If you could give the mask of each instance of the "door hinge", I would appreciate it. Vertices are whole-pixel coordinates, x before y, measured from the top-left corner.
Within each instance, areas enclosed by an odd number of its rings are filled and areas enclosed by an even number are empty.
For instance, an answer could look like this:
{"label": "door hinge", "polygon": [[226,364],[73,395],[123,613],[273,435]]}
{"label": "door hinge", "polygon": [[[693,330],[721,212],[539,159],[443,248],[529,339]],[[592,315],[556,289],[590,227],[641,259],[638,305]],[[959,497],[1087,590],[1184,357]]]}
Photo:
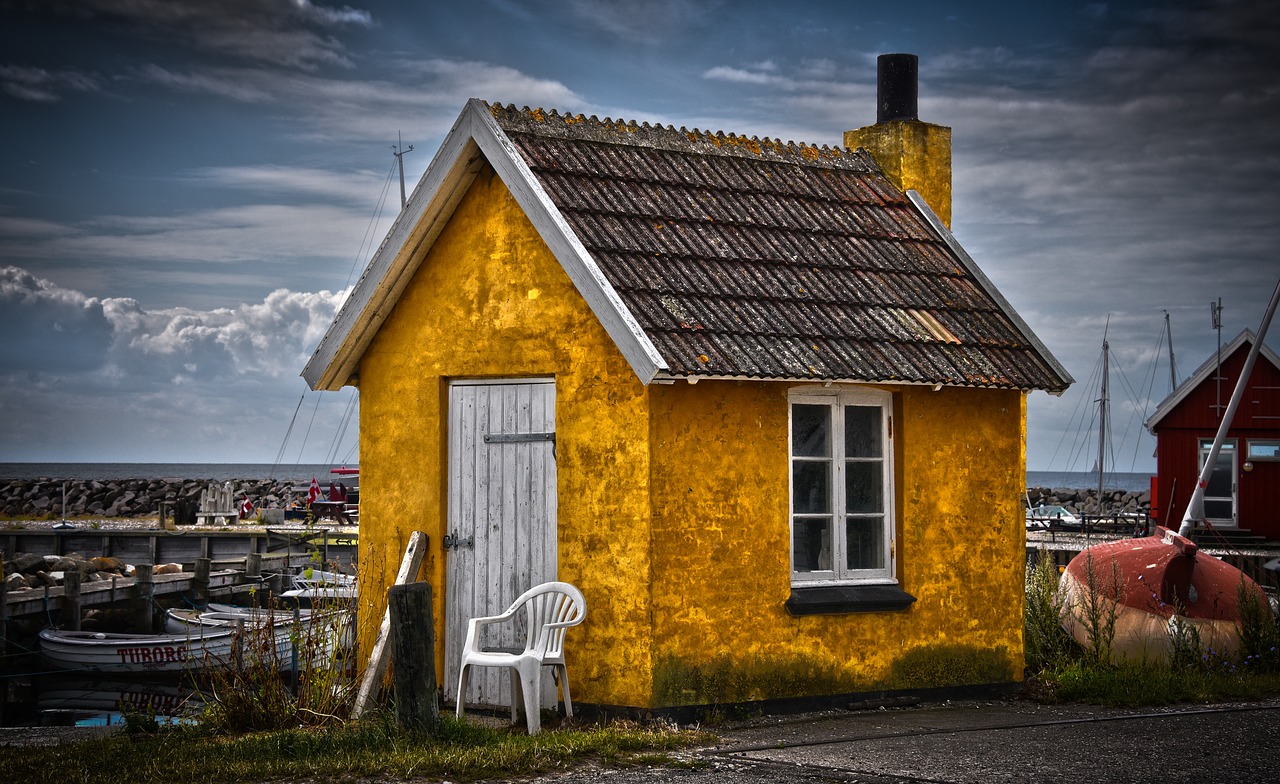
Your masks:
{"label": "door hinge", "polygon": [[506,443],[555,442],[555,432],[543,432],[541,433],[516,433],[512,434],[500,433],[484,434],[484,443]]}

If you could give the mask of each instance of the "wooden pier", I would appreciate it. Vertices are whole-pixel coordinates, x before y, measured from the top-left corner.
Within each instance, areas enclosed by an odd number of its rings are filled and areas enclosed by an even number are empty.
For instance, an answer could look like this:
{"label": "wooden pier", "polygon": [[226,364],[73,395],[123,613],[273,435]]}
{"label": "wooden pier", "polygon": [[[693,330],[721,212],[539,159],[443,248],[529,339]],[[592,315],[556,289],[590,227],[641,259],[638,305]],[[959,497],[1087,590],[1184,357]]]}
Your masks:
{"label": "wooden pier", "polygon": [[[192,529],[165,530],[145,529],[41,528],[0,530],[0,555],[7,557],[20,552],[48,555],[78,554],[87,558],[99,556],[113,557],[135,565],[135,576],[82,582],[80,572],[67,572],[62,585],[12,590],[7,590],[0,579],[0,637],[8,620],[42,617],[68,628],[78,628],[83,610],[93,607],[134,608],[140,620],[151,611],[157,599],[186,596],[195,601],[257,590],[277,593],[288,588],[283,574],[310,564],[322,568],[354,566],[358,543],[356,531],[308,528]],[[155,564],[182,563],[182,573],[154,574]]]}

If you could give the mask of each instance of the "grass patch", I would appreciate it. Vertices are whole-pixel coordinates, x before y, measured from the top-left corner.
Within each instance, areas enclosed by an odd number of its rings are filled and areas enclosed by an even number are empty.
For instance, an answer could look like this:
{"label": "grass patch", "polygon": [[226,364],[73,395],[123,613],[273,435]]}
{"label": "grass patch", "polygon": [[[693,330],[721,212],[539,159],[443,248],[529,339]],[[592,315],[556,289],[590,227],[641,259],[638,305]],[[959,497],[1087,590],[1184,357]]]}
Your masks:
{"label": "grass patch", "polygon": [[54,747],[0,748],[0,767],[9,781],[44,780],[52,770],[67,784],[118,784],[123,770],[131,784],[210,784],[302,779],[332,781],[371,778],[423,778],[468,781],[541,775],[588,761],[619,767],[640,765],[681,767],[684,763],[669,752],[710,741],[710,735],[663,726],[649,727],[626,722],[578,728],[563,728],[532,736],[458,722],[443,716],[440,736],[402,733],[388,717],[382,716],[337,727],[284,730],[229,736],[189,727],[164,728],[152,735],[117,735]]}
{"label": "grass patch", "polygon": [[1246,673],[1223,671],[1205,671],[1193,668],[1179,669],[1161,665],[1124,664],[1116,667],[1098,667],[1078,662],[1038,676],[1047,693],[1045,697],[1054,701],[1079,702],[1117,707],[1133,707],[1174,704],[1184,702],[1207,702],[1256,699],[1280,693],[1280,673]]}

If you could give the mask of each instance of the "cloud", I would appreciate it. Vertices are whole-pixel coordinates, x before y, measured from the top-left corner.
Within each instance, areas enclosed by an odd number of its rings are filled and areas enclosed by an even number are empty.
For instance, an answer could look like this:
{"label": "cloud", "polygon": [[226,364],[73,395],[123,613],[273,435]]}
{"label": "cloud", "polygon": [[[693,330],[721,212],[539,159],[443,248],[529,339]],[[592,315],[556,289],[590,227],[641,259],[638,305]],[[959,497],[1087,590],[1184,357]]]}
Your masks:
{"label": "cloud", "polygon": [[101,88],[101,81],[98,76],[69,69],[63,69],[51,71],[43,68],[6,64],[0,66],[0,91],[20,100],[38,103],[55,103],[61,100],[66,92],[98,92]]}
{"label": "cloud", "polygon": [[155,389],[196,380],[230,382],[248,376],[282,378],[296,376],[331,321],[347,292],[299,292],[276,288],[261,301],[202,311],[190,308],[146,309],[131,298],[95,298],[57,285],[15,266],[0,268],[0,321],[7,339],[0,341],[2,375],[27,377],[31,372],[60,376],[96,372],[101,381],[134,389]]}
{"label": "cloud", "polygon": [[368,171],[340,172],[327,169],[272,165],[203,167],[192,172],[189,179],[195,184],[275,195],[290,195],[314,197],[329,201],[343,201],[365,207],[370,203],[379,179],[385,177],[385,173]]}
{"label": "cloud", "polygon": [[41,279],[20,268],[8,266],[0,269],[0,332],[6,336],[0,343],[0,367],[7,373],[47,372],[51,371],[77,373],[102,367],[112,339],[112,326],[100,301]]}
{"label": "cloud", "polygon": [[312,28],[372,27],[375,21],[368,12],[350,8],[318,5],[306,0],[225,0],[215,3],[199,0],[54,0],[41,9],[83,19],[150,39],[189,45],[199,50],[223,56],[312,71],[326,65],[349,67],[353,64],[346,50],[339,41]]}
{"label": "cloud", "polygon": [[[264,204],[260,203],[163,215],[139,216],[103,215],[69,225],[27,220],[28,234],[0,237],[0,258],[122,260],[140,267],[148,262],[162,263],[166,267],[190,263],[221,264],[245,262],[278,265],[322,259],[340,262],[339,268],[350,262],[360,236],[365,233],[370,219],[369,212],[325,204]],[[367,204],[371,208],[377,191],[371,185]],[[1,226],[22,221],[0,221]]]}
{"label": "cloud", "polygon": [[724,4],[718,0],[633,0],[623,3],[611,3],[594,0],[568,0],[567,7],[574,16],[591,27],[628,43],[658,44],[709,24],[712,17]]}
{"label": "cloud", "polygon": [[[246,453],[257,459],[276,452],[304,386],[297,375],[348,292],[275,290],[259,301],[201,311],[193,308],[147,309],[131,298],[92,298],[15,267],[0,268],[0,382],[0,459],[43,460],[175,460],[191,462],[243,461]],[[338,422],[349,394],[314,397],[307,405],[325,422]],[[322,461],[333,430],[319,424],[304,459]],[[296,438],[289,457],[303,446]]]}

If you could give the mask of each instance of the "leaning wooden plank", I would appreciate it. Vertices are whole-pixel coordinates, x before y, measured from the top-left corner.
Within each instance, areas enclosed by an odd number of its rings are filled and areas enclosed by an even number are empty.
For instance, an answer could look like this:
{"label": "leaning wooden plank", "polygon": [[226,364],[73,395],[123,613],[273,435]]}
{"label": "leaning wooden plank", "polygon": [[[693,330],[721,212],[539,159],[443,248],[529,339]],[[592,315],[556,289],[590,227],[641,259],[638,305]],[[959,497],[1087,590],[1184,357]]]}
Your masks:
{"label": "leaning wooden plank", "polygon": [[[382,682],[386,672],[389,657],[387,649],[390,631],[390,608],[384,614],[369,661],[359,688],[351,714],[352,719],[360,717],[370,705],[378,687]],[[415,530],[411,535],[394,585],[403,585],[416,578],[424,556],[427,534]]]}

